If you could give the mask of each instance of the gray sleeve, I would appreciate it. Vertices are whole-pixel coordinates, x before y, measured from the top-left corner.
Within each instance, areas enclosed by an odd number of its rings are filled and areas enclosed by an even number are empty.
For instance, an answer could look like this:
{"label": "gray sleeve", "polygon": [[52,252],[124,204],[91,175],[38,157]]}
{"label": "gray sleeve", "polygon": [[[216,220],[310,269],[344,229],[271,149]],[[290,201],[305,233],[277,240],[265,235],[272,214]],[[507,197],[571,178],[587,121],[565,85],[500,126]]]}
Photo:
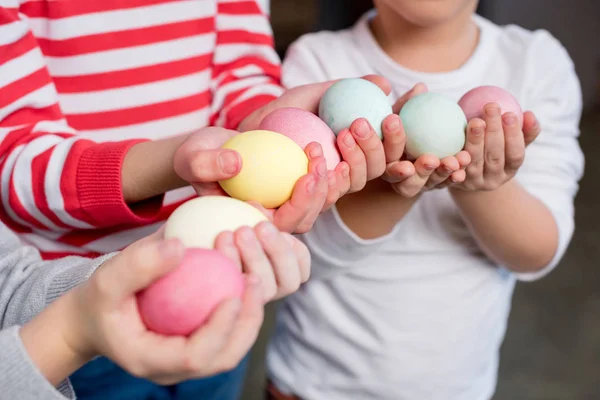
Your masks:
{"label": "gray sleeve", "polygon": [[47,400],[56,400],[75,399],[74,391],[68,381],[63,382],[56,388],[51,385],[44,377],[30,359],[20,338],[18,325],[4,330],[0,330],[0,398],[5,399],[34,400],[42,399]]}
{"label": "gray sleeve", "polygon": [[48,304],[88,278],[110,255],[93,260],[79,257],[68,257],[53,261],[42,261],[37,250],[31,247],[22,245],[16,235],[7,228],[4,224],[0,224],[0,329],[16,325],[22,325],[41,312]]}

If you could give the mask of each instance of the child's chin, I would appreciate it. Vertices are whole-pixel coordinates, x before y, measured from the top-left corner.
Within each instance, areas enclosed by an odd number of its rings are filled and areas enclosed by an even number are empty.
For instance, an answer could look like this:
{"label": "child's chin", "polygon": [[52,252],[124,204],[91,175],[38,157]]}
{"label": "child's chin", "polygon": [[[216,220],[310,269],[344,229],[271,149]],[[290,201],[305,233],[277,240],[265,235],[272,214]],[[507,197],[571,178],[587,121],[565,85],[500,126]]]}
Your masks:
{"label": "child's chin", "polygon": [[474,10],[478,1],[472,0],[380,0],[376,2],[396,12],[401,17],[415,26],[426,27],[430,27],[442,24],[450,20],[466,8]]}

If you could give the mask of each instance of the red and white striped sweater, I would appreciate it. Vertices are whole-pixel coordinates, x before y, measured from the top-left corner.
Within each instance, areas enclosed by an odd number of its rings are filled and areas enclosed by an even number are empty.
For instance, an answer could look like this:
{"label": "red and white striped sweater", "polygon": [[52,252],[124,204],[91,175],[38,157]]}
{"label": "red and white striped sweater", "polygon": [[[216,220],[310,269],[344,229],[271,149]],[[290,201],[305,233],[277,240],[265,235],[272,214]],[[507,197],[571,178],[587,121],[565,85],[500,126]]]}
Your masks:
{"label": "red and white striped sweater", "polygon": [[212,123],[234,129],[242,119],[280,94],[280,62],[274,48],[269,20],[256,1],[231,0],[0,0],[0,137],[1,219],[27,242],[37,246],[48,259],[70,254],[93,255],[114,251],[155,230],[181,202],[194,196],[190,187],[170,192],[161,199],[132,209],[124,203],[121,188],[121,164],[128,149],[140,140],[157,139],[191,132]]}

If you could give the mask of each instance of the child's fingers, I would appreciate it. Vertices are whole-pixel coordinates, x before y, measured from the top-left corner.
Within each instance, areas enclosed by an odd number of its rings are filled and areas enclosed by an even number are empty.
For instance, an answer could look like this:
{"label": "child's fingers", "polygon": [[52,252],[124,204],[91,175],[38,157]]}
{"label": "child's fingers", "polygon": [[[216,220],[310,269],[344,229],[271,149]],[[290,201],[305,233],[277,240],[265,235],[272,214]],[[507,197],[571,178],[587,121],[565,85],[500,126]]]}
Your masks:
{"label": "child's fingers", "polygon": [[292,246],[285,238],[273,225],[266,223],[261,223],[255,229],[256,235],[259,240],[266,255],[270,261],[270,266],[277,282],[277,297],[285,296],[294,292],[298,289],[301,283],[301,277],[299,269],[298,261],[295,256],[294,250]]}
{"label": "child's fingers", "polygon": [[329,170],[327,175],[328,189],[327,197],[324,205],[322,211],[326,211],[331,208],[332,205],[338,200],[340,196],[340,192],[338,188],[338,179],[336,171]]}
{"label": "child's fingers", "polygon": [[415,196],[420,193],[433,172],[439,167],[440,163],[439,158],[429,155],[425,155],[418,158],[415,163],[415,174],[403,182],[393,185],[394,189],[401,195],[404,197],[410,198]]}
{"label": "child's fingers", "polygon": [[292,247],[298,264],[302,283],[306,282],[309,278],[310,274],[311,261],[311,257],[310,252],[305,244],[293,236],[287,233],[283,233],[284,237]]}
{"label": "child's fingers", "polygon": [[177,239],[159,240],[161,241],[150,240],[137,243],[124,250],[108,262],[94,274],[91,281],[99,293],[99,299],[116,304],[135,293],[147,287],[153,282],[174,269],[179,265],[183,258],[185,250],[181,242]]}
{"label": "child's fingers", "polygon": [[248,227],[243,227],[234,232],[234,239],[242,261],[243,271],[249,274],[254,275],[260,278],[264,290],[265,302],[271,299],[277,294],[277,282],[270,262],[264,251],[262,246],[253,229]]}
{"label": "child's fingers", "polygon": [[466,179],[466,172],[464,169],[460,169],[452,174],[449,180],[447,180],[448,184],[451,186],[464,182]]}
{"label": "child's fingers", "polygon": [[467,167],[471,162],[471,156],[468,152],[463,150],[456,154],[455,158],[458,160],[461,169],[463,169]]}
{"label": "child's fingers", "polygon": [[483,179],[484,161],[484,139],[486,127],[486,123],[477,117],[469,122],[467,129],[466,141],[465,146],[465,150],[469,153],[471,160],[470,164],[465,168],[469,177],[480,179]]}
{"label": "child's fingers", "polygon": [[406,139],[399,115],[393,114],[385,118],[382,125],[383,135],[383,145],[386,159],[386,163],[397,161],[401,158],[404,151],[405,143]]}
{"label": "child's fingers", "polygon": [[[242,301],[242,306],[236,320],[231,334],[225,346],[216,355],[216,373],[230,370],[236,367],[250,350],[257,339],[264,317],[263,296],[260,279],[254,276],[247,277],[245,292]],[[198,337],[199,342],[203,337]]]}
{"label": "child's fingers", "polygon": [[524,160],[525,152],[525,145],[524,136],[521,130],[518,118],[514,113],[509,112],[504,114],[502,117],[503,129],[505,137],[505,171],[509,174],[515,173],[521,166]]}
{"label": "child's fingers", "polygon": [[316,219],[321,212],[328,196],[328,185],[326,160],[324,158],[321,146],[317,143],[313,142],[306,147],[306,151],[310,158],[311,162],[309,166],[309,172],[313,172],[317,174],[318,178],[317,188],[312,200],[312,203],[309,211],[302,221],[295,230],[296,233],[304,233],[310,230]]}
{"label": "child's fingers", "polygon": [[219,234],[215,240],[215,249],[219,251],[228,258],[235,262],[242,269],[241,258],[239,252],[235,245],[234,236],[233,232],[229,231],[226,231]]}
{"label": "child's fingers", "polygon": [[356,142],[364,154],[367,168],[367,174],[366,179],[368,181],[382,175],[385,170],[386,163],[382,140],[377,135],[367,120],[363,118],[360,118],[351,123],[350,130]]}
{"label": "child's fingers", "polygon": [[296,182],[292,196],[287,202],[280,206],[278,210],[274,212],[273,221],[276,226],[282,231],[290,232],[294,232],[298,226],[310,212],[314,198],[318,189],[319,177],[314,173],[309,173],[301,178]]}
{"label": "child's fingers", "polygon": [[391,163],[386,166],[386,171],[382,177],[383,180],[390,183],[396,183],[401,182],[407,179],[415,174],[415,168],[413,163],[409,161],[397,161]]}
{"label": "child's fingers", "polygon": [[460,168],[458,160],[454,157],[450,156],[451,157],[446,157],[440,160],[440,165],[431,175],[426,183],[426,187],[430,189],[435,187],[444,182],[455,172]]}
{"label": "child's fingers", "polygon": [[398,114],[406,102],[416,95],[424,93],[428,91],[427,86],[423,83],[417,83],[412,89],[407,92],[396,101],[392,108],[394,113]]}
{"label": "child's fingers", "polygon": [[539,122],[533,112],[528,111],[523,114],[523,131],[525,142],[525,146],[527,146],[531,143],[538,137],[541,132],[541,126]]}
{"label": "child's fingers", "polygon": [[348,163],[343,160],[335,169],[337,182],[338,192],[339,194],[338,199],[347,194],[350,190],[351,186],[350,171],[350,167]]}
{"label": "child's fingers", "polygon": [[204,375],[208,375],[221,371],[215,371],[212,364],[222,353],[225,347],[228,345],[236,327],[236,322],[242,312],[242,300],[235,298],[222,302],[212,313],[207,323],[200,328],[190,337],[185,350],[185,354],[183,360],[183,367],[187,374],[197,376]]}
{"label": "child's fingers", "polygon": [[504,171],[505,156],[504,151],[504,136],[502,123],[501,110],[499,106],[493,102],[484,107],[486,126],[486,131],[484,139],[484,176],[494,176]]}
{"label": "child's fingers", "polygon": [[349,129],[344,129],[339,134],[337,138],[337,143],[343,159],[349,165],[349,177],[350,185],[349,192],[356,192],[363,189],[367,181],[367,167],[365,155],[355,140]]}

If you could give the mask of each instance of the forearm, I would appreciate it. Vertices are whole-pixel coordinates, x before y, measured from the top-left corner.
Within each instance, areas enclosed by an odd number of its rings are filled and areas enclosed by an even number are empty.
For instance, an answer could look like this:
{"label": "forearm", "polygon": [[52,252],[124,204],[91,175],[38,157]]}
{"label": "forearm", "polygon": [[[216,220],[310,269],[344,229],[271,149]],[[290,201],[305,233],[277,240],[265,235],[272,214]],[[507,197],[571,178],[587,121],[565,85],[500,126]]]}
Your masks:
{"label": "forearm", "polygon": [[389,183],[379,179],[367,182],[367,186],[361,191],[342,197],[336,205],[337,210],[345,224],[357,235],[363,239],[374,239],[389,234],[408,212],[418,197],[408,199],[400,196],[394,192]]}
{"label": "forearm", "polygon": [[131,147],[124,158],[121,177],[123,196],[127,203],[131,204],[151,198],[181,187],[187,186],[189,183],[181,179],[175,172],[173,165],[173,158],[176,151],[187,137],[187,134],[166,139],[139,143]]}
{"label": "forearm", "polygon": [[550,210],[539,200],[530,194],[517,182],[513,179],[494,191],[469,192],[457,190],[451,190],[452,195],[473,235],[485,253],[492,259],[515,272],[533,272],[541,269],[551,262],[558,247],[558,229]]}
{"label": "forearm", "polygon": [[91,359],[91,355],[85,357],[76,353],[67,343],[65,339],[65,332],[76,328],[76,322],[70,309],[67,295],[58,300],[20,329],[20,336],[24,346],[32,362],[48,382],[55,387]]}

